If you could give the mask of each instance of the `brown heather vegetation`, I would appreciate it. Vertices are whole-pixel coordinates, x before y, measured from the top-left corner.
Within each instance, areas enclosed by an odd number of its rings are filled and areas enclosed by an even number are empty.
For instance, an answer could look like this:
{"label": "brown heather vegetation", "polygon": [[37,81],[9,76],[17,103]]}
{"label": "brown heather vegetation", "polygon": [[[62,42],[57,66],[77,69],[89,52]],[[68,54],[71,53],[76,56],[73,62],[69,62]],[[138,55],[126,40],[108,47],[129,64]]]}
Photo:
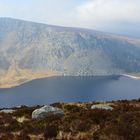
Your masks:
{"label": "brown heather vegetation", "polygon": [[[91,110],[90,108],[92,104],[97,104],[97,102],[83,103],[58,103],[52,104],[52,106],[62,108],[65,112],[65,116],[53,115],[49,116],[44,119],[38,119],[34,120],[30,118],[33,110],[38,108],[41,106],[29,107],[23,106],[19,108],[12,108],[16,110],[13,114],[0,113],[0,140],[140,140],[140,100],[134,100],[130,101],[124,100],[122,101],[115,101],[105,103],[110,105],[115,109],[111,110]],[[19,122],[18,119],[22,117],[24,117],[23,121]]]}

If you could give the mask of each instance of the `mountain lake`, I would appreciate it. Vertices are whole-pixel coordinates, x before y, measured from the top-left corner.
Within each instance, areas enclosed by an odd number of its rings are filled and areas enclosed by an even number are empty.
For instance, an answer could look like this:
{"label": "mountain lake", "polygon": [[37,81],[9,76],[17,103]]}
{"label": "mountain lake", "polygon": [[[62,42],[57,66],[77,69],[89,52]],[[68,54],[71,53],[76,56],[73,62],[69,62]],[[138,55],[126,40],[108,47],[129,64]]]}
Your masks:
{"label": "mountain lake", "polygon": [[36,105],[40,105],[53,103],[58,102],[79,102],[98,101],[119,100],[128,99],[132,99],[139,98],[140,96],[140,80],[137,80],[123,76],[115,75],[111,75],[113,76],[67,76],[53,77],[38,79],[28,82],[16,87],[4,89],[0,89],[0,107],[11,107],[23,105],[30,105],[28,106]]}

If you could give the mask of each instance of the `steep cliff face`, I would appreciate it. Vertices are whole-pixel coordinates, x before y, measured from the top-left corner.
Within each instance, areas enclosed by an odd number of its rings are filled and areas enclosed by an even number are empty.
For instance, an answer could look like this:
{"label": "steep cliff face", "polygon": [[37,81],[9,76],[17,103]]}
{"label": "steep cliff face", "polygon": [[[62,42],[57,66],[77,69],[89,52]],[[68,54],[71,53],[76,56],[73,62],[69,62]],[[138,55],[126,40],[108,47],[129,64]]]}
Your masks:
{"label": "steep cliff face", "polygon": [[129,73],[136,73],[140,72],[140,40],[133,39],[121,36],[114,35],[90,30],[74,28],[68,28],[48,25],[19,20],[7,18],[0,18],[0,74],[7,73],[8,69],[15,63],[17,68],[22,70],[26,70],[37,73],[46,73],[51,71],[56,74],[56,72],[61,75],[67,74],[68,75],[96,75],[117,74],[126,72]]}

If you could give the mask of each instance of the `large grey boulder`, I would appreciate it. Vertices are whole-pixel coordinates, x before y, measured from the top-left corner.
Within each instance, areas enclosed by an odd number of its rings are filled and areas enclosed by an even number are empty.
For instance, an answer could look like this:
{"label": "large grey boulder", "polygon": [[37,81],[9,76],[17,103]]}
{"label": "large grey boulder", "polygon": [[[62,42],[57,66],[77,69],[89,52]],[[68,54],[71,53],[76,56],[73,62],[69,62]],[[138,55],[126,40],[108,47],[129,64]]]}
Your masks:
{"label": "large grey boulder", "polygon": [[91,109],[95,109],[106,110],[113,110],[113,107],[110,106],[105,104],[96,104],[98,105],[93,105],[92,104]]}
{"label": "large grey boulder", "polygon": [[58,115],[56,114],[60,115],[64,115],[64,111],[62,109],[54,107],[47,105],[46,105],[42,107],[33,111],[32,114],[32,119],[39,119],[44,118],[50,115]]}

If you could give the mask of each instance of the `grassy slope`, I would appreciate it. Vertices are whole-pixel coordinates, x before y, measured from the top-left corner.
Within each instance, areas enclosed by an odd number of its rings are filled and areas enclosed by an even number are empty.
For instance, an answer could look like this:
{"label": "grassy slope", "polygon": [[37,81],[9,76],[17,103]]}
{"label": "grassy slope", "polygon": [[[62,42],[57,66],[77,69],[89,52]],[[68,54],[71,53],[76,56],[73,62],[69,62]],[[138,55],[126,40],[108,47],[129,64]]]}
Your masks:
{"label": "grassy slope", "polygon": [[111,111],[101,110],[91,110],[90,108],[92,104],[97,104],[97,102],[85,103],[56,103],[51,105],[61,108],[65,111],[65,116],[58,116],[54,115],[41,120],[35,120],[31,119],[31,114],[33,110],[40,107],[40,106],[33,107],[29,107],[23,106],[19,108],[13,108],[17,111],[11,114],[0,113],[0,139],[3,140],[13,139],[18,140],[25,140],[32,139],[30,140],[47,139],[51,138],[56,139],[60,139],[69,140],[67,139],[76,140],[132,140],[140,140],[140,100],[135,100],[131,101],[125,101],[107,102],[115,109]]}
{"label": "grassy slope", "polygon": [[0,76],[0,88],[10,88],[16,86],[17,86],[26,82],[36,79],[47,77],[53,76],[57,76],[61,74],[55,71],[52,71],[48,70],[44,71],[40,70],[40,72],[33,71],[28,69],[21,69],[15,64],[16,65],[12,65],[6,73]]}

